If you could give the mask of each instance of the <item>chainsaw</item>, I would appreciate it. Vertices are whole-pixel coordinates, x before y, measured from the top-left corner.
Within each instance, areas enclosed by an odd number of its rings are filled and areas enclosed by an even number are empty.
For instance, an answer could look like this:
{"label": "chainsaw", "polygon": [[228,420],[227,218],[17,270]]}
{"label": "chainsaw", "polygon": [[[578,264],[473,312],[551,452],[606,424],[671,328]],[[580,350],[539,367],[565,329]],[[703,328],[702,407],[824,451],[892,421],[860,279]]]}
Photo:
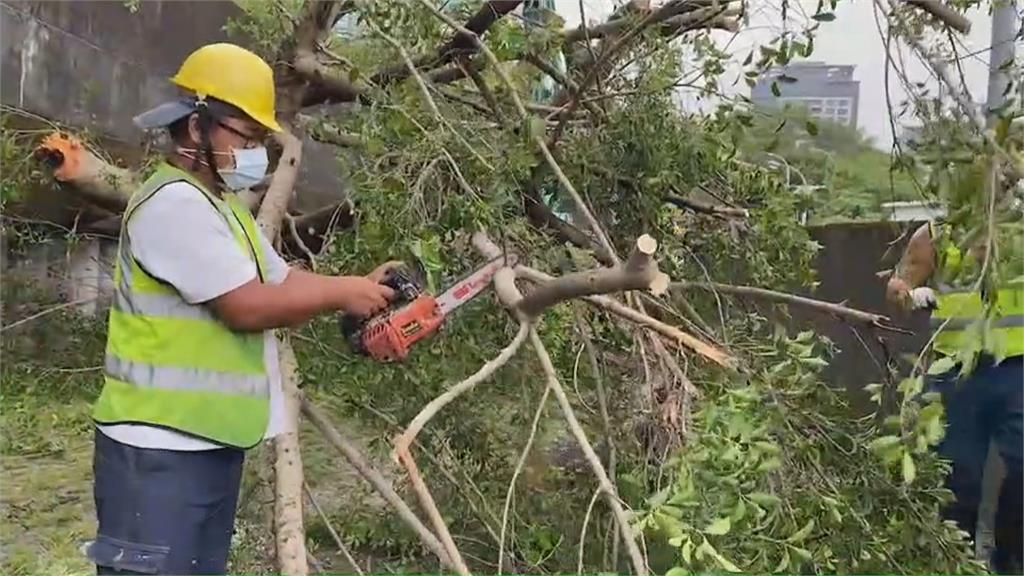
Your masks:
{"label": "chainsaw", "polygon": [[407,357],[412,346],[418,342],[435,334],[442,326],[445,320],[453,311],[479,294],[488,286],[495,273],[504,266],[515,265],[515,255],[503,256],[494,259],[456,282],[436,297],[426,292],[421,282],[404,268],[390,269],[380,282],[392,289],[396,295],[387,310],[365,320],[346,315],[340,319],[341,329],[353,350],[382,362],[402,361]]}

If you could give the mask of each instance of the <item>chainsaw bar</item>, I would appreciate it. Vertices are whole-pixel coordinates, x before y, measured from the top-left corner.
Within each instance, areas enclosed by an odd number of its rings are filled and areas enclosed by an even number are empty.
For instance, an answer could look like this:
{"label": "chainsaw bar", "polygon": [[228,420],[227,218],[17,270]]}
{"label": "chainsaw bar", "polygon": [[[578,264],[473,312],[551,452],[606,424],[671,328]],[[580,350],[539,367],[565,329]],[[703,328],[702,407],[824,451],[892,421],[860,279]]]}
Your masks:
{"label": "chainsaw bar", "polygon": [[496,272],[506,266],[514,266],[517,261],[515,254],[510,254],[497,257],[451,286],[436,297],[437,306],[442,316],[446,316],[454,310],[477,295],[487,287]]}

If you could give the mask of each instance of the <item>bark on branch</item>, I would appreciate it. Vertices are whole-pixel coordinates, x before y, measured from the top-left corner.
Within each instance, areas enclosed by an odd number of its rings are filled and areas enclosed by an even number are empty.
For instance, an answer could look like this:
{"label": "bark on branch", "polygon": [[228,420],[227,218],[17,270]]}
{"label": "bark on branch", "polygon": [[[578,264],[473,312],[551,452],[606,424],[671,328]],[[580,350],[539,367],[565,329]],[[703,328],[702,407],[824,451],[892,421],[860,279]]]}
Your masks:
{"label": "bark on branch", "polygon": [[323,435],[327,440],[392,507],[403,521],[419,536],[423,544],[440,559],[442,563],[450,569],[454,569],[441,543],[433,533],[428,529],[391,486],[389,482],[368,462],[356,446],[335,428],[323,412],[306,398],[300,395],[302,413]]}
{"label": "bark on branch", "polygon": [[749,218],[749,211],[742,208],[736,208],[707,203],[677,195],[670,194],[664,197],[665,201],[678,207],[692,210],[696,212],[718,216],[734,217],[739,218]]}
{"label": "bark on branch", "polygon": [[[735,368],[738,364],[737,360],[726,352],[691,335],[675,327],[660,321],[642,312],[629,307],[607,296],[599,295],[583,296],[585,301],[641,326],[651,329],[675,344],[684,346],[719,365],[728,368]],[[513,270],[504,269],[495,276],[494,281],[495,288],[500,300],[510,309],[515,310],[518,302],[522,297],[515,286],[514,279],[519,278],[541,285],[554,281],[556,277],[518,263]],[[502,250],[483,232],[476,232],[472,238],[473,246],[487,258],[494,258],[502,255]]]}
{"label": "bark on branch", "polygon": [[558,378],[549,354],[535,330],[531,328],[530,333],[531,340],[542,366],[548,385],[554,393],[569,428],[586,457],[587,462],[597,479],[599,487],[614,515],[622,540],[628,551],[633,567],[634,574],[641,576],[648,574],[647,563],[638,546],[627,515],[621,504],[615,487],[577,419],[573,409]]}
{"label": "bark on branch", "polygon": [[702,290],[718,292],[735,296],[782,303],[797,306],[822,313],[836,316],[845,320],[868,325],[887,330],[900,331],[888,324],[890,320],[887,316],[851,308],[843,305],[801,296],[761,288],[746,286],[739,286],[717,283],[709,283],[681,281],[670,283],[670,289],[687,290]]}
{"label": "bark on branch", "polygon": [[667,276],[659,271],[653,255],[657,248],[657,241],[650,236],[644,235],[637,239],[634,249],[626,262],[622,265],[611,268],[574,273],[540,284],[529,294],[517,303],[516,309],[531,318],[536,318],[546,309],[560,302],[585,296],[633,290],[649,290],[657,296],[666,290],[669,280]]}
{"label": "bark on branch", "polygon": [[[439,48],[436,55],[417,58],[415,62],[415,67],[432,70],[450,63],[459,56],[464,56],[475,50],[474,40],[468,35],[460,31]],[[496,22],[515,9],[521,4],[523,0],[491,0],[484,3],[476,13],[464,24],[463,28],[475,35],[482,35]],[[374,75],[372,81],[379,86],[403,80],[411,74],[404,64],[396,64]]]}
{"label": "bark on branch", "polygon": [[942,2],[938,0],[906,0],[907,4],[915,7],[931,15],[946,25],[956,30],[962,34],[969,34],[971,27],[971,22],[964,16]]}
{"label": "bark on branch", "polygon": [[100,158],[85,146],[83,142],[74,136],[54,132],[42,140],[34,155],[51,169],[56,180],[71,185],[88,201],[113,212],[123,212],[137,184],[134,174],[129,170],[117,167]]}

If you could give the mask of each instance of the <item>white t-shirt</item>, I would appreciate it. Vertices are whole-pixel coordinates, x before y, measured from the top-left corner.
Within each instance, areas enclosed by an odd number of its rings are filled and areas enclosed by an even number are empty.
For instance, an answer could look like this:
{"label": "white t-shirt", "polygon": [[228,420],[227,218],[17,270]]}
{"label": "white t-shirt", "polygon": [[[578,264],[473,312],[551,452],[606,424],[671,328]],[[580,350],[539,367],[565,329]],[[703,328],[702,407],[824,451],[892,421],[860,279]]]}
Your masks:
{"label": "white t-shirt", "polygon": [[[174,286],[186,301],[192,304],[204,303],[231,291],[257,277],[256,265],[239,245],[226,221],[212,206],[199,189],[187,182],[176,182],[164,186],[138,208],[129,221],[128,229],[133,255],[147,272]],[[99,425],[103,433],[118,442],[143,448],[191,451],[214,449],[222,446],[168,429],[138,424]],[[264,335],[264,361],[270,380],[270,405],[269,422],[265,437],[270,438],[284,432],[286,424],[278,358],[278,344],[273,330],[265,330]],[[283,283],[289,272],[289,266],[276,252],[268,240],[260,233],[260,240],[266,263],[265,282],[273,284]]]}

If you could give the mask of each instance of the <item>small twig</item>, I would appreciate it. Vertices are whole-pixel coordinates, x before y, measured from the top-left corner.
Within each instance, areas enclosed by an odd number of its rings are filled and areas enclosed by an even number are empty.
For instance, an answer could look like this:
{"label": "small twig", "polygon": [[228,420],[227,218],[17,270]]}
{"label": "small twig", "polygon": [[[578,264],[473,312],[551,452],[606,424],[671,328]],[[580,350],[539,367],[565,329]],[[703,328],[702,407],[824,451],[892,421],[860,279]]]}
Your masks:
{"label": "small twig", "polygon": [[496,97],[488,85],[478,69],[469,65],[468,59],[462,57],[456,62],[459,67],[465,71],[491,109],[493,116],[499,124],[504,125],[506,121]]}
{"label": "small twig", "polygon": [[664,195],[665,201],[681,208],[687,208],[696,212],[718,216],[722,216],[742,218],[749,218],[749,211],[742,208],[734,208],[707,203],[680,196],[677,190],[677,194]]}
{"label": "small twig", "polygon": [[432,114],[439,123],[447,128],[479,162],[489,170],[493,171],[494,167],[484,159],[460,133],[452,127],[441,113],[423,77],[419,72],[405,48],[395,39],[378,28],[372,20],[366,20],[371,29],[398,51],[418,86]]}
{"label": "small twig", "polygon": [[300,394],[302,412],[307,418],[345,458],[395,510],[403,521],[418,534],[421,540],[445,565],[454,568],[448,555],[438,538],[429,530],[394,490],[389,483],[363,456],[355,445],[347,439],[332,425],[323,412],[306,398]]}
{"label": "small twig", "polygon": [[646,562],[638,547],[626,513],[619,500],[616,490],[577,419],[570,403],[557,377],[551,358],[535,329],[531,328],[530,333],[531,340],[541,364],[550,388],[554,392],[569,428],[583,451],[590,466],[598,481],[600,491],[604,494],[618,523],[622,540],[629,552],[635,575],[646,576],[648,571]]}
{"label": "small twig", "polygon": [[586,352],[597,391],[598,397],[599,412],[601,417],[608,448],[608,471],[610,480],[615,483],[617,466],[617,455],[614,440],[614,432],[608,407],[608,398],[595,347],[587,326],[580,312],[576,309],[575,320]]}
{"label": "small twig", "polygon": [[539,402],[532,421],[530,434],[518,460],[506,492],[502,516],[499,543],[499,554],[498,559],[499,573],[503,570],[504,562],[505,537],[509,511],[514,492],[516,482],[524,467],[527,458],[535,439],[541,417],[551,390],[551,385],[547,385]]}
{"label": "small twig", "polygon": [[414,491],[440,539],[448,556],[452,561],[455,570],[462,576],[469,576],[470,573],[449,531],[423,478],[413,457],[407,448],[403,448],[396,451],[397,459],[407,471]]}
{"label": "small twig", "polygon": [[312,272],[317,272],[317,264],[315,256],[302,239],[298,232],[296,224],[296,219],[289,213],[285,211],[284,216],[288,223],[290,233],[299,247],[305,254],[309,260]]}
{"label": "small twig", "polygon": [[[541,135],[534,135],[534,141],[537,145],[543,157],[565,190],[573,199],[582,215],[597,237],[602,247],[609,252],[614,263],[618,264],[618,259],[606,233],[594,217],[589,208],[561,169]],[[431,11],[434,15],[459,32],[469,38],[491,63],[502,82],[506,87],[522,122],[526,125],[529,121],[528,113],[519,97],[515,86],[495,55],[480,39],[478,35],[460,25],[434,6],[427,0],[416,1]],[[570,106],[566,113],[561,119],[560,126],[564,124],[572,114],[574,107]],[[585,90],[585,85],[580,87]]]}
{"label": "small twig", "polygon": [[360,576],[364,573],[347,548],[316,499],[314,495],[305,480],[303,486],[309,500],[326,527],[339,549],[350,564]]}
{"label": "small twig", "polygon": [[0,333],[5,332],[36,319],[67,308],[91,302],[97,299],[97,295],[88,297],[68,302],[53,306],[7,325],[0,328]]}
{"label": "small twig", "polygon": [[579,545],[577,575],[582,576],[583,572],[583,565],[585,542],[587,529],[592,512],[598,498],[602,492],[600,486],[594,493],[590,501],[583,519],[581,529],[579,541]]}
{"label": "small twig", "polygon": [[[528,53],[523,56],[523,60],[529,63],[548,76],[569,90],[578,91],[579,87],[572,79],[565,75],[553,65],[533,53]],[[592,103],[592,101],[580,102],[587,110],[600,119],[604,119],[606,116],[602,110]],[[568,108],[565,106],[556,107],[560,112],[564,112]]]}
{"label": "small twig", "polygon": [[688,290],[695,289],[714,291],[732,295],[772,301],[799,306],[816,311],[833,315],[859,323],[871,325],[883,329],[898,332],[902,329],[888,325],[889,318],[883,315],[868,312],[829,302],[766,289],[746,286],[739,286],[717,283],[706,283],[682,281],[670,283],[670,289]]}

